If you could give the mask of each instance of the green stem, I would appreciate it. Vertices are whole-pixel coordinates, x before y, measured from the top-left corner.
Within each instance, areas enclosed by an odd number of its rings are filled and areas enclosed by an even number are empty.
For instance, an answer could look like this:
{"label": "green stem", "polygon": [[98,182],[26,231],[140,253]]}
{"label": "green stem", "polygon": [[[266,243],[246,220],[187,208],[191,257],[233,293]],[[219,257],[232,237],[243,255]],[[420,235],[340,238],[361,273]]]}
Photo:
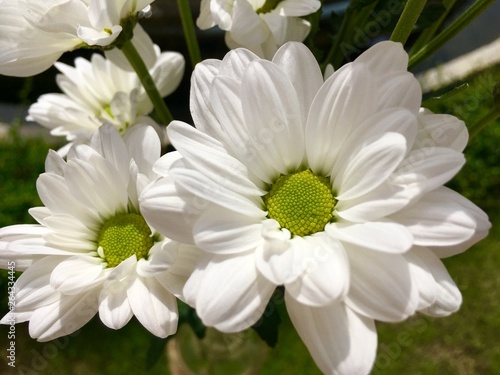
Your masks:
{"label": "green stem", "polygon": [[167,125],[173,120],[173,118],[170,112],[156,86],[145,64],[137,50],[130,40],[123,44],[121,50],[135,71],[155,108],[156,114],[159,120],[162,124]]}
{"label": "green stem", "polygon": [[414,53],[422,48],[432,40],[436,33],[448,16],[451,10],[455,4],[457,0],[449,0],[448,2],[444,1],[445,7],[446,5],[445,11],[438,20],[435,21],[431,26],[427,28],[423,31],[415,42],[411,47],[409,54],[411,57]]}
{"label": "green stem", "polygon": [[190,7],[189,0],[177,0],[178,7],[179,11],[184,34],[185,36],[192,67],[194,68],[195,65],[201,61],[201,55],[199,46],[198,41],[196,35],[196,31]]}
{"label": "green stem", "polygon": [[428,44],[410,57],[409,64],[409,69],[424,60],[436,51],[449,40],[459,33],[464,28],[485,10],[496,1],[494,0],[477,0],[473,5],[449,26],[439,34]]}
{"label": "green stem", "polygon": [[390,39],[391,41],[398,42],[405,44],[425,5],[426,0],[408,0],[398,21],[395,28],[392,33]]}

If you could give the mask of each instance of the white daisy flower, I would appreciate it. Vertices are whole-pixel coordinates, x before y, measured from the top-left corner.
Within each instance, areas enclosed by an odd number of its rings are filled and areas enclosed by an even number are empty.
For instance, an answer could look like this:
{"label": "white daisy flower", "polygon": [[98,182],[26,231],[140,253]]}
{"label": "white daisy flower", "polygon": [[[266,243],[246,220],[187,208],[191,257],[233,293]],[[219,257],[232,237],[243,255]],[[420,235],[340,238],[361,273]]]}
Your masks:
{"label": "white daisy flower", "polygon": [[122,31],[133,25],[139,12],[153,2],[153,0],[117,0],[113,1],[97,0],[3,0],[0,18],[0,74],[16,76],[29,76],[37,74],[47,69],[65,52],[84,46],[107,47],[117,40]]}
{"label": "white daisy flower", "polygon": [[[41,95],[36,103],[32,104],[28,111],[28,120],[35,121],[41,125],[50,129],[53,136],[65,136],[70,143],[64,150],[68,149],[73,142],[78,143],[86,142],[104,122],[113,124],[122,135],[131,127],[138,123],[148,123],[155,126],[159,134],[164,134],[164,127],[160,128],[153,120],[145,116],[153,110],[153,106],[137,75],[131,71],[121,69],[111,61],[98,54],[93,54],[90,61],[80,57],[75,60],[75,68],[60,62],[55,63],[56,68],[62,73],[56,77],[58,85],[63,93],[59,94],[54,93]],[[170,94],[177,88],[181,81],[184,73],[185,63],[183,56],[175,52],[166,52],[160,53],[159,47],[155,45],[156,61],[149,71],[161,95],[166,96]]]}
{"label": "white daisy flower", "polygon": [[200,14],[197,20],[197,26],[204,30],[216,25],[226,32],[225,40],[229,48],[245,47],[262,57],[271,58],[280,46],[289,41],[303,41],[309,33],[311,25],[308,21],[299,18],[316,12],[320,8],[321,2],[317,0],[218,0],[202,0]]}
{"label": "white daisy flower", "polygon": [[269,62],[245,50],[233,50],[224,59],[207,61],[197,65],[192,79],[191,110],[197,129],[180,122],[173,122],[166,131],[177,151],[161,158],[154,167],[158,173],[172,178],[161,178],[145,189],[140,197],[144,216],[162,233],[186,241],[189,237],[203,252],[197,267],[186,283],[183,295],[205,324],[226,332],[240,331],[253,325],[261,316],[276,286],[284,285],[286,306],[293,323],[320,369],[327,374],[368,374],[376,356],[377,336],[374,321],[398,322],[419,311],[435,316],[447,315],[457,310],[461,302],[461,294],[439,259],[462,251],[485,236],[490,226],[487,216],[467,199],[443,186],[464,164],[463,150],[469,137],[463,122],[449,115],[436,115],[420,109],[421,91],[418,82],[406,69],[408,57],[400,44],[385,41],[372,47],[353,62],[345,65],[325,81],[312,54],[300,43],[286,43]]}
{"label": "white daisy flower", "polygon": [[[136,126],[123,141],[113,126],[104,124],[91,140],[90,145],[76,145],[69,153],[67,163],[56,152],[50,152],[46,162],[46,171],[38,178],[37,187],[41,199],[45,206],[31,209],[30,214],[41,224],[33,225],[15,225],[0,229],[0,257],[3,268],[10,259],[16,261],[16,269],[24,272],[16,282],[16,309],[4,317],[0,323],[9,324],[14,318],[17,323],[29,320],[29,334],[40,341],[47,341],[74,332],[85,324],[97,313],[104,324],[113,329],[122,328],[134,314],[144,327],[156,336],[165,337],[176,332],[178,317],[176,298],[184,281],[183,270],[189,260],[189,248],[169,240],[155,231],[142,216],[137,198],[144,186],[156,177],[151,168],[160,155],[160,143],[156,133],[150,126]],[[177,256],[179,248],[185,249]]]}

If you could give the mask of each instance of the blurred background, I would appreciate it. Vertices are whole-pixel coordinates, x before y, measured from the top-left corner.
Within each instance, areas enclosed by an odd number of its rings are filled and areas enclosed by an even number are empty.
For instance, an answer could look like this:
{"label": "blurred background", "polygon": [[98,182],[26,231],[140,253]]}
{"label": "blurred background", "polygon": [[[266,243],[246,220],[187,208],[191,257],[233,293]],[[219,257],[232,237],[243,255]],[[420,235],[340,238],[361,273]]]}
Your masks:
{"label": "blurred background", "polygon": [[[471,129],[477,129],[488,120],[489,125],[477,134],[471,130],[472,137],[465,151],[467,164],[448,185],[470,199],[488,213],[494,226],[489,237],[463,254],[444,260],[449,272],[463,293],[464,301],[461,309],[449,318],[433,319],[420,314],[400,324],[378,324],[379,348],[373,374],[500,375],[500,230],[500,202],[496,194],[500,194],[500,120],[485,119],[492,108],[500,107],[495,91],[500,81],[500,48],[498,42],[500,35],[500,2],[496,2],[488,10],[426,61],[415,68],[427,91],[424,98],[429,99],[457,87],[463,87],[453,95],[439,101],[428,100],[424,105],[433,111],[452,114],[464,120]],[[74,334],[48,343],[39,343],[29,338],[27,324],[16,325],[16,369],[7,366],[8,326],[0,326],[0,374],[66,374],[70,375],[181,374],[320,374],[286,316],[284,306],[278,297],[274,305],[282,320],[279,330],[279,340],[275,348],[269,348],[251,332],[224,338],[210,330],[203,342],[195,338],[189,327],[181,325],[178,337],[168,342],[154,338],[134,319],[122,330],[114,331],[107,328],[96,318]],[[55,83],[56,70],[52,68],[40,75],[25,79],[0,76],[0,226],[34,222],[26,211],[41,204],[36,193],[35,180],[44,170],[44,160],[49,148],[58,149],[65,141],[53,138],[42,127],[24,120],[27,108],[42,94],[59,91]],[[155,0],[150,18],[142,19],[141,23],[161,49],[178,51],[188,57],[175,0]],[[165,100],[175,118],[191,122],[188,108],[190,68],[187,62],[186,74],[180,88]],[[220,58],[227,52],[220,29],[198,31],[203,58]],[[341,16],[348,2],[329,1],[321,22],[330,23],[337,18],[330,15],[330,10]],[[7,311],[7,273],[2,270],[0,274],[0,313],[2,317]],[[430,68],[438,78],[453,69],[453,82],[425,81]],[[71,65],[76,56],[89,57],[91,52],[81,50],[63,55],[61,61]],[[470,5],[471,1],[458,1],[447,22],[452,20]],[[192,1],[193,17],[199,14],[199,1]],[[373,42],[388,37],[382,29]],[[429,5],[440,4],[439,0],[431,0]],[[468,57],[454,64],[456,58]],[[489,45],[493,48],[474,51]]]}

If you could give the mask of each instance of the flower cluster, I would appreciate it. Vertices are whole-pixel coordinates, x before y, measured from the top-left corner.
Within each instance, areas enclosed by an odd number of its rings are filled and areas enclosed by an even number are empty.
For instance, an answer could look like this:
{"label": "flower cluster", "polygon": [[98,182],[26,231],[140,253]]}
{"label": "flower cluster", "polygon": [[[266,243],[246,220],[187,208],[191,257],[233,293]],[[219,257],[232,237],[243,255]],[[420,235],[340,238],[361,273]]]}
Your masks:
{"label": "flower cluster", "polygon": [[[0,323],[29,321],[29,335],[44,342],[76,331],[97,314],[106,327],[120,329],[134,317],[154,335],[162,338],[175,334],[179,320],[177,298],[194,309],[204,325],[229,333],[249,329],[261,318],[276,288],[283,288],[288,315],[319,368],[326,374],[368,374],[374,364],[378,342],[375,321],[399,322],[419,312],[437,318],[458,311],[463,298],[440,259],[461,253],[486,236],[491,225],[486,214],[466,198],[444,186],[465,164],[463,151],[468,141],[467,127],[460,119],[423,109],[420,84],[408,70],[408,55],[401,42],[381,41],[338,69],[323,68],[304,42],[312,25],[302,17],[316,12],[321,6],[319,0],[239,1],[202,0],[198,26],[203,29],[218,25],[225,33],[229,51],[222,60],[208,59],[197,64],[191,76],[190,108],[194,125],[170,119],[162,98],[176,90],[184,73],[184,58],[177,52],[161,52],[137,23],[140,12],[153,1],[52,0],[48,1],[0,0],[0,73],[19,76],[34,75],[55,64],[61,94],[44,94],[30,108],[28,117],[71,142],[60,152],[49,151],[45,171],[37,181],[37,191],[44,206],[29,210],[37,225],[18,224],[0,229],[0,263],[4,268],[12,259],[23,273],[16,283],[16,309],[5,316]],[[56,61],[63,52],[81,47],[97,46],[106,53],[75,59],[75,68]],[[166,135],[176,150],[161,156],[161,147]]]}
{"label": "flower cluster", "polygon": [[253,0],[249,1],[245,0],[201,0],[201,13],[197,20],[197,25],[202,29],[207,29],[216,25],[226,32],[225,41],[230,48],[244,47],[263,57],[272,58],[277,49],[287,41],[303,41],[310,31],[311,25],[308,21],[300,17],[314,13],[320,8],[321,4],[319,0],[305,0],[301,1],[293,0]]}
{"label": "flower cluster", "polygon": [[50,0],[2,0],[2,15],[0,22],[0,73],[15,76],[28,76],[40,73],[50,67],[64,52],[83,47],[94,47],[105,48],[116,42],[119,36],[131,32],[134,26],[138,12],[150,4],[154,0],[145,0],[139,1],[123,0],[111,2],[96,0],[70,0],[66,1]]}
{"label": "flower cluster", "polygon": [[[90,61],[80,58],[75,59],[75,68],[59,62],[54,64],[61,73],[57,77],[57,83],[64,94],[43,94],[29,109],[28,120],[34,121],[50,129],[53,136],[65,136],[70,143],[65,147],[66,151],[74,143],[82,143],[87,141],[103,123],[112,123],[121,134],[138,123],[148,123],[155,127],[160,135],[164,138],[164,128],[160,127],[153,119],[146,115],[152,111],[153,106],[150,100],[135,73],[121,68],[111,61],[98,54],[93,54]],[[161,95],[166,96],[172,93],[178,86],[183,76],[184,70],[184,59],[181,54],[174,52],[160,52],[158,46],[153,46],[156,52],[156,60],[150,71]]]}

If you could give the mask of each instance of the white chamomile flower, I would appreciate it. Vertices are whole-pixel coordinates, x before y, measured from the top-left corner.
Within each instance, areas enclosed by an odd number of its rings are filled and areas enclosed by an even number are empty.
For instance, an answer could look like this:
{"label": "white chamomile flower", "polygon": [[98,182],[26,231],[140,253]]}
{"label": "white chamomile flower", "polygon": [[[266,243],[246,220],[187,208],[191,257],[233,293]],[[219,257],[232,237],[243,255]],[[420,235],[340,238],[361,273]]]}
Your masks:
{"label": "white chamomile flower", "polygon": [[463,150],[469,138],[463,122],[450,115],[436,115],[420,109],[421,91],[417,80],[407,70],[408,57],[400,43],[382,42],[369,49],[353,62],[345,65],[324,81],[316,60],[307,48],[299,43],[286,43],[269,62],[244,49],[230,51],[223,60],[210,60],[197,65],[192,80],[191,109],[196,128],[181,122],[173,122],[166,132],[177,151],[161,158],[154,167],[156,173],[169,177],[159,179],[144,190],[140,198],[144,216],[158,231],[175,239],[194,242],[202,252],[198,265],[186,283],[183,297],[193,306],[204,323],[226,333],[247,329],[260,318],[276,286],[284,286],[286,307],[293,323],[320,369],[327,374],[368,374],[376,356],[377,336],[374,320],[397,323],[418,311],[435,316],[445,316],[457,310],[461,302],[461,294],[439,259],[463,251],[486,235],[490,225],[486,214],[463,197],[443,186],[464,164]]}
{"label": "white chamomile flower", "polygon": [[4,317],[0,323],[29,321],[29,334],[40,341],[47,341],[74,332],[85,324],[98,312],[103,323],[112,329],[119,329],[135,316],[143,326],[156,336],[165,337],[176,332],[178,317],[176,297],[185,278],[182,271],[189,260],[189,248],[163,237],[143,218],[137,198],[144,186],[157,176],[151,170],[153,162],[160,157],[160,142],[156,133],[150,126],[137,126],[123,140],[112,125],[103,125],[91,140],[90,145],[76,145],[70,152],[66,162],[56,152],[50,152],[46,162],[46,171],[38,178],[37,187],[41,199],[45,206],[31,209],[30,214],[40,223],[36,225],[15,225],[0,229],[0,259],[4,267],[7,261],[15,261],[17,270],[24,271],[15,284],[16,294],[16,309]]}
{"label": "white chamomile flower", "polygon": [[[75,68],[59,62],[55,63],[56,68],[62,73],[56,77],[58,85],[63,93],[54,93],[41,95],[36,103],[30,105],[28,120],[35,121],[41,125],[50,129],[53,136],[65,136],[69,142],[79,143],[86,142],[104,122],[113,124],[122,135],[131,127],[138,123],[148,123],[155,126],[159,134],[164,134],[164,127],[159,127],[152,119],[144,117],[153,110],[153,106],[137,75],[131,71],[121,69],[110,60],[98,54],[93,54],[90,61],[80,57],[75,60]],[[150,68],[150,73],[161,95],[166,96],[170,94],[177,88],[181,81],[184,73],[185,61],[181,54],[174,52],[161,52],[155,44],[156,59],[154,65]],[[70,144],[64,150],[69,149]]]}
{"label": "white chamomile flower", "polygon": [[116,0],[112,1],[102,0],[1,0],[2,13],[0,15],[0,74],[15,76],[28,76],[37,74],[49,68],[63,53],[83,46],[98,47],[107,47],[113,44],[121,34],[131,32],[135,24],[139,12],[153,2],[153,0]]}
{"label": "white chamomile flower", "polygon": [[265,58],[271,58],[280,46],[289,41],[303,41],[309,33],[311,24],[300,17],[314,13],[320,8],[321,2],[317,0],[202,0],[200,14],[197,20],[197,26],[204,30],[216,25],[226,32],[225,40],[229,48],[244,47]]}

